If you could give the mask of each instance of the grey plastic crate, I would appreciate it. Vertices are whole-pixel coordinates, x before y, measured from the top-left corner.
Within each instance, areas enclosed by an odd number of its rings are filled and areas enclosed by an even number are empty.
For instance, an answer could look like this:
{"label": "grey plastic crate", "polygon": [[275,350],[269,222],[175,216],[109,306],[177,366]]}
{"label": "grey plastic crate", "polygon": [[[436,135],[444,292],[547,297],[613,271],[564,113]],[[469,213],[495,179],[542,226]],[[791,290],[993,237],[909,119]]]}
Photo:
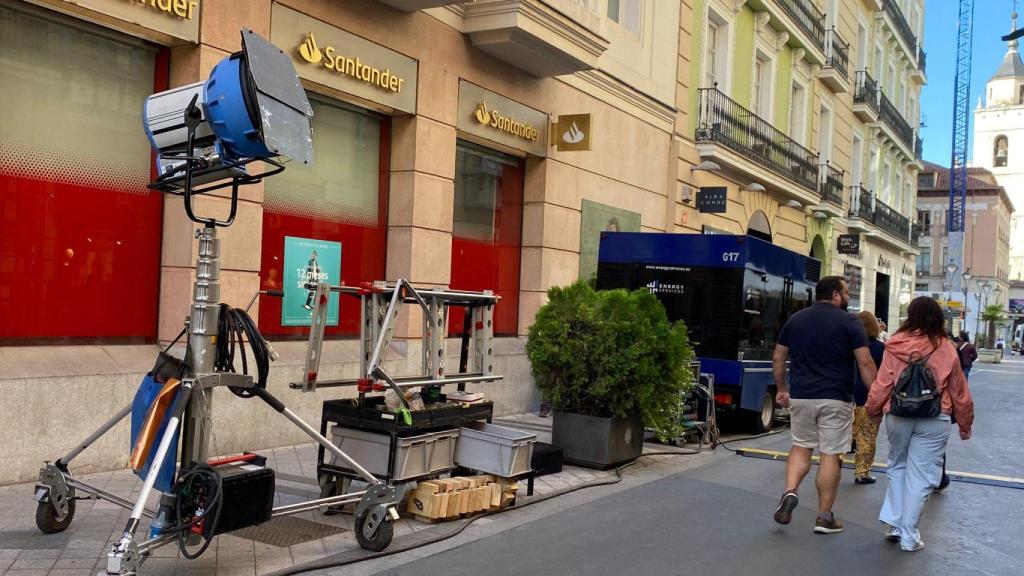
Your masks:
{"label": "grey plastic crate", "polygon": [[533,447],[536,441],[536,435],[509,428],[481,422],[474,422],[460,429],[455,454],[455,461],[459,466],[503,477],[516,476],[530,471]]}
{"label": "grey plastic crate", "polygon": [[[454,467],[454,454],[459,430],[451,429],[411,437],[397,438],[395,451],[393,455],[394,469],[393,481],[399,481],[449,470]],[[332,441],[343,451],[360,465],[376,476],[384,477],[387,473],[390,435],[376,433],[337,426],[332,428]],[[332,455],[328,464],[347,468],[344,462],[339,461],[336,456]]]}

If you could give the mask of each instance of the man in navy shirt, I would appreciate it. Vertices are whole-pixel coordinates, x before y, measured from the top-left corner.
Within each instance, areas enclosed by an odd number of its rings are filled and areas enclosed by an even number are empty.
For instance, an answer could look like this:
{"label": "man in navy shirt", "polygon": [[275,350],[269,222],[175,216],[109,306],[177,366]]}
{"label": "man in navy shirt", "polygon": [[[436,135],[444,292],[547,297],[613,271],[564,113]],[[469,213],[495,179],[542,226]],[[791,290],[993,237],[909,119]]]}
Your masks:
{"label": "man in navy shirt", "polygon": [[[875,382],[877,369],[870,355],[866,333],[857,317],[847,312],[849,290],[844,278],[830,275],[820,280],[816,287],[816,303],[792,316],[780,332],[773,357],[773,369],[777,392],[776,402],[790,411],[792,446],[788,460],[786,488],[774,516],[776,523],[788,524],[798,503],[797,489],[809,470],[813,449],[820,451],[820,464],[815,483],[818,491],[819,514],[813,531],[824,534],[841,532],[844,528],[832,511],[840,479],[841,456],[850,450],[852,437],[854,374],[858,368],[864,382]],[[787,387],[786,376],[786,360],[790,361],[790,381]]]}

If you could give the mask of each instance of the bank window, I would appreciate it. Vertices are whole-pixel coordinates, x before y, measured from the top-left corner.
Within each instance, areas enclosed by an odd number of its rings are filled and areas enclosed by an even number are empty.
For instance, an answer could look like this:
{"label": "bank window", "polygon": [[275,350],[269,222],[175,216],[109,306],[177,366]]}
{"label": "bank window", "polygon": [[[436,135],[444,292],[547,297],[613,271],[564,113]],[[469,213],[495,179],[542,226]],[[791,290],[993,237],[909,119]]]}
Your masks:
{"label": "bank window", "polygon": [[[485,148],[463,141],[458,141],[456,153],[455,192],[452,243],[451,287],[455,289],[476,290],[493,290],[502,298],[494,311],[494,332],[500,335],[516,335],[518,328],[518,304],[524,171],[524,163],[522,159]],[[454,308],[449,318],[451,333],[461,333],[463,314]]]}
{"label": "bank window", "polygon": [[639,36],[640,34],[642,7],[641,0],[608,0],[608,7],[607,14],[608,18],[616,22],[621,26],[634,35]]}
{"label": "bank window", "polygon": [[152,172],[152,157],[139,115],[146,96],[167,86],[167,51],[42,9],[1,3],[0,12],[0,231],[0,341],[153,341],[156,337],[162,222],[162,194],[146,189]]}
{"label": "bank window", "polygon": [[[297,250],[308,240],[327,242],[332,248],[316,257],[317,263],[309,266],[326,275],[329,283],[338,284],[337,271],[332,279],[330,270],[338,270],[336,245],[340,243],[340,280],[348,285],[385,279],[388,180],[389,120],[367,111],[311,96],[313,110],[314,162],[310,167],[290,162],[283,173],[265,181],[264,194],[261,266],[261,289],[292,289],[293,271],[284,269],[287,242],[290,250]],[[308,328],[292,325],[291,317],[303,310],[288,308],[289,322],[282,322],[282,299],[263,297],[260,301],[259,326],[266,335],[301,337]],[[337,324],[329,323],[324,332],[334,336],[359,334],[359,299],[341,297]],[[307,266],[307,255],[304,251],[299,266]],[[303,248],[312,260],[312,248]]]}

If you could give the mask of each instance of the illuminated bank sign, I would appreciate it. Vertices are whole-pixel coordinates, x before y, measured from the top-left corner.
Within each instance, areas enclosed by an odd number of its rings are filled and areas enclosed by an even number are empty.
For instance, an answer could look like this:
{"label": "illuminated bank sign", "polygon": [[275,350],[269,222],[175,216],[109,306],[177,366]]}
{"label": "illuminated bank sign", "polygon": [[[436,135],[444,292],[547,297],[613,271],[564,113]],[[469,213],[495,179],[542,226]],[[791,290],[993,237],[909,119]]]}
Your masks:
{"label": "illuminated bank sign", "polygon": [[108,21],[112,18],[121,22],[129,29],[137,29],[141,35],[173,44],[179,43],[162,36],[194,43],[198,42],[198,36],[202,0],[41,0],[42,3],[62,7],[74,4],[73,12],[95,12],[99,21]]}
{"label": "illuminated bank sign", "polygon": [[461,132],[536,156],[546,156],[547,148],[549,115],[545,113],[464,80],[460,80],[457,123],[456,127]]}
{"label": "illuminated bank sign", "polygon": [[538,140],[539,130],[528,123],[521,122],[510,116],[503,116],[500,111],[493,109],[489,110],[486,101],[481,101],[474,112],[473,116],[479,124],[486,125],[528,141],[535,142]]}
{"label": "illuminated bank sign", "polygon": [[309,32],[304,40],[297,48],[299,55],[307,62],[313,64],[322,64],[324,68],[382,89],[397,93],[401,93],[405,80],[392,73],[390,69],[380,69],[369,64],[362,62],[358,56],[353,58],[338,54],[334,46],[325,46],[321,52],[314,34]]}
{"label": "illuminated bank sign", "polygon": [[418,75],[418,64],[416,60],[275,2],[271,11],[271,42],[285,49],[293,61],[300,78],[381,106],[386,109],[411,113],[416,113],[416,86]]}

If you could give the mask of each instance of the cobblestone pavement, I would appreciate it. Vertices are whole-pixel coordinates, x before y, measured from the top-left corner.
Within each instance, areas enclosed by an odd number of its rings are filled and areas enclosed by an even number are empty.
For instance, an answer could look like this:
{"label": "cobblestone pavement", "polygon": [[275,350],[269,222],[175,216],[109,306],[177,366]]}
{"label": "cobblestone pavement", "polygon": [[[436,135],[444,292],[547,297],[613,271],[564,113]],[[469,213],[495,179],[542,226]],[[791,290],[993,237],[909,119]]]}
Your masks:
{"label": "cobblestone pavement", "polygon": [[[46,535],[37,530],[34,520],[35,506],[32,483],[0,487],[0,573],[11,576],[51,575],[56,576],[92,575],[105,569],[107,552],[114,541],[119,538],[130,512],[106,501],[84,500],[77,503],[76,515],[71,526],[63,533]],[[279,547],[231,535],[218,535],[203,556],[196,560],[183,559],[175,545],[157,548],[143,566],[144,576],[177,574],[188,576],[241,576],[270,573],[332,557],[356,559],[366,554],[357,544],[352,532],[352,516],[347,514],[326,516],[318,512],[305,512],[295,517],[344,529],[341,533],[286,547]],[[291,504],[318,497],[316,483],[316,450],[313,444],[255,451],[268,457],[268,465],[278,473],[275,506]],[[534,496],[526,496],[526,481],[520,483],[519,502],[527,502],[563,490],[600,480],[615,479],[615,471],[598,471],[566,466],[562,473],[536,478]],[[650,456],[630,468],[630,485],[640,481],[650,481],[670,475],[715,453],[705,452],[696,458],[682,459],[670,456]],[[450,532],[459,524],[452,522],[430,525],[403,516],[395,525],[393,548]],[[143,483],[128,470],[81,476],[83,481],[134,500]],[[550,420],[524,414],[496,419],[496,423],[536,433],[540,442],[550,440]],[[646,452],[676,449],[647,443]],[[140,535],[148,532],[148,519],[139,530]],[[484,526],[489,519],[478,521]]]}

